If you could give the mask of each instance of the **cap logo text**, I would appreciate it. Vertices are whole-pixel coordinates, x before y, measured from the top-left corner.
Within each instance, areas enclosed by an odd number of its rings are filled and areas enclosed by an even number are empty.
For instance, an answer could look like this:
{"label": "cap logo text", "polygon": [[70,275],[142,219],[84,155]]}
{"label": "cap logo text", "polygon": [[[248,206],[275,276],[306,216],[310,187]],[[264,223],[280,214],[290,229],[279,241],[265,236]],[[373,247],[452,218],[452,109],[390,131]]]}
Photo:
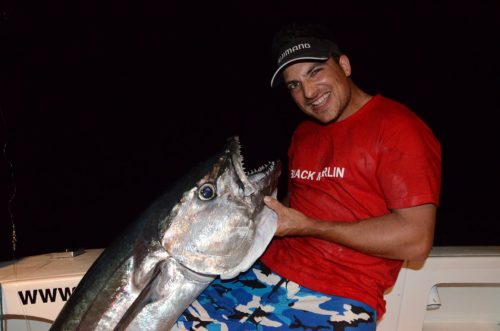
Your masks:
{"label": "cap logo text", "polygon": [[278,64],[281,63],[284,58],[285,57],[297,51],[302,49],[311,48],[311,45],[308,43],[301,43],[287,49],[282,53],[278,59]]}

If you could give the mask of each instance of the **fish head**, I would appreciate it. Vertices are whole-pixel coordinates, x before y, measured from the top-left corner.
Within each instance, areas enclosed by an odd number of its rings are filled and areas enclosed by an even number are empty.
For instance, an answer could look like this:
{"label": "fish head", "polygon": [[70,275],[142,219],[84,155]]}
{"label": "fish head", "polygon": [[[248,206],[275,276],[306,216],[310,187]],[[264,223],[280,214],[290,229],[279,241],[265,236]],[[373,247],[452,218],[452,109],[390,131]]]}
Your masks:
{"label": "fish head", "polygon": [[186,191],[170,213],[167,224],[160,234],[161,244],[168,253],[182,265],[198,273],[209,275],[224,275],[233,276],[249,266],[262,253],[274,234],[276,227],[276,215],[264,204],[263,199],[266,195],[276,195],[278,180],[281,170],[280,161],[269,162],[254,171],[246,172],[244,166],[239,139],[233,136],[227,142],[226,146],[202,177],[197,180],[195,185]]}

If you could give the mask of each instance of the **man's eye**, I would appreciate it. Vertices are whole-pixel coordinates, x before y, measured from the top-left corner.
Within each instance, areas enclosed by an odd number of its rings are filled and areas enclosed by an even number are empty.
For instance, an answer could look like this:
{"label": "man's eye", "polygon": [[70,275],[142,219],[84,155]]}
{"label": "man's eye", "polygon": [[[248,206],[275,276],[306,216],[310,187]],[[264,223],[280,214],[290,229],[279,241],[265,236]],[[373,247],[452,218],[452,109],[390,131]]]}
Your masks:
{"label": "man's eye", "polygon": [[317,68],[315,69],[311,72],[311,76],[313,77],[317,75],[322,69],[321,68]]}
{"label": "man's eye", "polygon": [[292,83],[288,83],[287,87],[291,90],[297,88],[299,84],[296,82],[290,82]]}

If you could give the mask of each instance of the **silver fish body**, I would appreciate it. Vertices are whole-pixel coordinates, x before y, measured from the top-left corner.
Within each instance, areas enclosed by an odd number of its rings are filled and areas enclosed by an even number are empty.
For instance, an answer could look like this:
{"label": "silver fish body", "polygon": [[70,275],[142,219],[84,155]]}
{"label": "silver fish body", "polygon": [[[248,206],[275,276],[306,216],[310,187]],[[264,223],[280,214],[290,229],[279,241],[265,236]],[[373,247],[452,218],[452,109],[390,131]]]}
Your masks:
{"label": "silver fish body", "polygon": [[238,137],[229,138],[223,151],[195,168],[184,177],[178,181],[148,208],[133,224],[106,249],[86,273],[51,327],[50,331],[133,330],[170,330],[180,314],[187,308],[215,277],[231,278],[248,269],[263,252],[274,234],[276,227],[276,215],[262,203],[264,195],[276,195],[277,184],[281,169],[279,161],[270,163],[251,173],[245,173]]}

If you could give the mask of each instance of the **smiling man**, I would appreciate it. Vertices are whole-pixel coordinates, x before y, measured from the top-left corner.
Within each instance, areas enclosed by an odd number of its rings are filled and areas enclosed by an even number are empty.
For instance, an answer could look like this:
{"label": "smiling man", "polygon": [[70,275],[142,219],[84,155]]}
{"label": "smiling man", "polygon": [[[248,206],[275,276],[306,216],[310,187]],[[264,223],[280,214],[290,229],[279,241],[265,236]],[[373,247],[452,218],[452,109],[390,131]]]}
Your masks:
{"label": "smiling man", "polygon": [[349,59],[329,37],[329,32],[318,26],[303,26],[291,25],[283,28],[275,37],[273,45],[277,54],[277,66],[271,81],[271,87],[284,85],[299,108],[312,119],[300,124],[294,133],[289,150],[289,186],[288,207],[269,197],[267,205],[279,214],[276,238],[260,261],[282,277],[317,292],[318,297],[330,295],[330,300],[341,302],[355,300],[375,318],[362,326],[363,330],[375,330],[375,320],[381,318],[385,311],[384,291],[394,284],[403,260],[424,260],[432,248],[436,210],[439,201],[441,170],[441,156],[440,145],[429,128],[405,106],[381,95],[368,95],[351,80],[352,67]]}
{"label": "smiling man", "polygon": [[351,62],[320,26],[285,26],[274,38],[276,65],[270,86],[286,86],[299,109],[311,118],[298,126],[293,135],[289,149],[288,195],[283,204],[268,196],[265,203],[278,214],[278,226],[274,238],[260,260],[249,270],[230,280],[215,280],[181,317],[177,324],[178,329],[263,330],[342,330],[375,331],[377,321],[385,312],[384,292],[394,284],[404,260],[424,260],[433,244],[436,209],[439,201],[441,170],[441,147],[429,128],[407,107],[381,95],[368,95],[351,80]]}

